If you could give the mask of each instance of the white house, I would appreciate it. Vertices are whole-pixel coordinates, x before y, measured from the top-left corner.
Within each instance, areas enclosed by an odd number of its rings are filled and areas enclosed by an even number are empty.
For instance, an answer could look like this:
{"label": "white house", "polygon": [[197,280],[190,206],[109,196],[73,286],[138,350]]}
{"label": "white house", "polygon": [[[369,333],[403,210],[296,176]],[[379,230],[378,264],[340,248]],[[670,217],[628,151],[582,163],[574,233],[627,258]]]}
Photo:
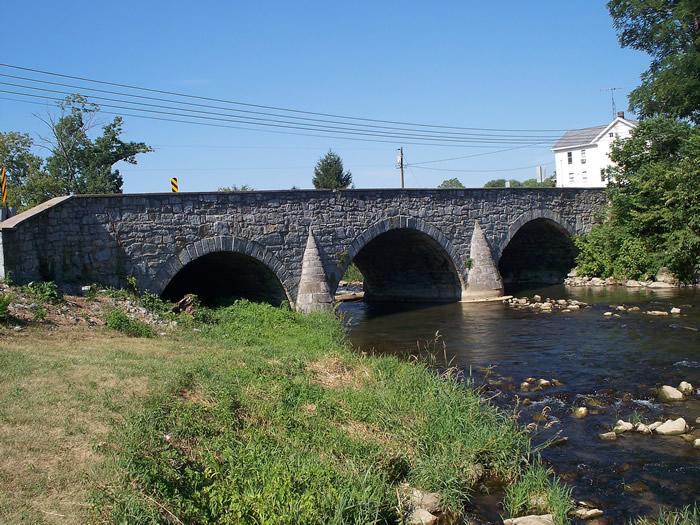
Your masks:
{"label": "white house", "polygon": [[618,138],[627,138],[637,125],[636,121],[625,119],[624,112],[618,112],[616,117],[610,124],[587,128],[568,131],[555,143],[552,149],[555,157],[556,187],[605,187],[608,183],[603,171],[612,164],[609,156],[611,143]]}

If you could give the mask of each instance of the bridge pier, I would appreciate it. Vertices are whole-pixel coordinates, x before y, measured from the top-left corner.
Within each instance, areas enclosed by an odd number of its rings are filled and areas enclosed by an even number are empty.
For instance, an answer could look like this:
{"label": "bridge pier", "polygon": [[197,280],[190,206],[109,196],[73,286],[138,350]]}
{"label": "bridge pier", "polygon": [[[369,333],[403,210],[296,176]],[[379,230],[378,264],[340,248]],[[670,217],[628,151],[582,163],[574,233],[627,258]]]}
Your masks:
{"label": "bridge pier", "polygon": [[327,311],[333,308],[334,299],[331,295],[326,275],[313,232],[310,229],[302,261],[301,275],[298,289],[298,293],[295,306],[297,310],[306,313],[318,311]]}
{"label": "bridge pier", "polygon": [[467,282],[467,286],[462,293],[462,300],[486,299],[496,297],[503,295],[503,284],[497,267],[493,259],[491,250],[482,230],[478,220],[475,222],[470,244],[470,258]]}

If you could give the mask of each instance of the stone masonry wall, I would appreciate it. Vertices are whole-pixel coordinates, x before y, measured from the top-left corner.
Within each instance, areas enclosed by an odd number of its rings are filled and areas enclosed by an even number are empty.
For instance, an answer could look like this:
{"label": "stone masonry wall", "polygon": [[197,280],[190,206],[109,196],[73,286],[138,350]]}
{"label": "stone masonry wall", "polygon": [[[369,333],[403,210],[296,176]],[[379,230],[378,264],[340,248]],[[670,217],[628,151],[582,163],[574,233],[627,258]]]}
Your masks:
{"label": "stone masonry wall", "polygon": [[98,282],[110,285],[122,285],[127,274],[135,276],[140,286],[158,293],[186,262],[211,251],[233,249],[263,260],[277,275],[292,300],[296,299],[304,252],[311,228],[332,293],[352,257],[377,234],[398,227],[415,228],[437,240],[450,256],[465,287],[468,280],[468,262],[473,226],[478,220],[496,265],[503,249],[515,232],[514,227],[535,217],[546,217],[557,221],[571,234],[587,232],[592,225],[594,213],[606,202],[603,191],[586,189],[518,189],[418,190],[273,191],[265,192],[152,194],[97,196],[78,196],[61,199],[37,212],[26,212],[0,224],[2,272],[10,272],[16,282],[44,279],[80,284]]}

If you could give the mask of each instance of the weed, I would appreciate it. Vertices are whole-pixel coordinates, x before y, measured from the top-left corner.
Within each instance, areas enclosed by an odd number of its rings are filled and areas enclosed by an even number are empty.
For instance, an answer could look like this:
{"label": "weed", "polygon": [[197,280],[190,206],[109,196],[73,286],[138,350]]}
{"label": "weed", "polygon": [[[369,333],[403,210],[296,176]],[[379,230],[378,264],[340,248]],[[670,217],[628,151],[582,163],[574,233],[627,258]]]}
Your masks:
{"label": "weed", "polygon": [[648,518],[638,518],[629,522],[629,525],[697,525],[700,521],[700,509],[696,505],[692,506],[688,506],[678,510],[673,510],[663,509],[659,514],[656,519]]}
{"label": "weed", "polygon": [[170,310],[169,305],[164,301],[157,295],[150,292],[146,291],[139,298],[139,303],[150,312],[158,315],[162,315]]}
{"label": "weed", "polygon": [[569,523],[567,516],[572,507],[571,496],[571,490],[562,485],[557,479],[552,477],[553,472],[537,461],[524,471],[518,480],[513,484],[507,487],[503,505],[507,514],[514,517],[530,514],[540,514],[551,513],[557,525],[564,525]]}
{"label": "weed", "polygon": [[9,310],[10,305],[14,299],[14,295],[7,293],[0,293],[0,321],[6,321],[10,317]]}
{"label": "weed", "polygon": [[41,321],[45,320],[47,315],[47,311],[45,307],[40,304],[36,304],[32,309],[33,316],[35,321]]}
{"label": "weed", "polygon": [[350,282],[364,281],[364,277],[355,263],[351,263],[348,267],[345,273],[342,278],[342,280]]}
{"label": "weed", "polygon": [[62,295],[59,291],[56,283],[49,281],[39,281],[35,282],[32,282],[21,288],[25,293],[36,300],[45,303],[58,303],[62,301]]}
{"label": "weed", "polygon": [[105,319],[107,327],[113,330],[118,331],[132,337],[154,337],[154,330],[147,324],[139,320],[129,317],[126,312],[118,308],[114,308],[107,313]]}

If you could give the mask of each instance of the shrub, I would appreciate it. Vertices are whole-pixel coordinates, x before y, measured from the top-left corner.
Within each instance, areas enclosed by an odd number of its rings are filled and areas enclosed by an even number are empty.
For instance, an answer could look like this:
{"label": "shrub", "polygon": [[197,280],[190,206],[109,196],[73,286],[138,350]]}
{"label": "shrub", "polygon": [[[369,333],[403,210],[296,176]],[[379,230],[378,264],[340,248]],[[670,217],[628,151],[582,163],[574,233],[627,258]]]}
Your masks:
{"label": "shrub", "polygon": [[27,294],[39,301],[51,303],[59,303],[62,299],[62,295],[59,291],[56,283],[49,281],[41,281],[37,282],[30,282],[24,289]]}
{"label": "shrub", "polygon": [[154,337],[154,330],[147,324],[139,320],[129,317],[126,312],[118,308],[114,308],[108,312],[105,319],[107,327],[113,330],[121,332],[132,337]]}
{"label": "shrub", "polygon": [[9,311],[9,307],[13,300],[14,300],[14,296],[10,294],[4,293],[0,293],[0,321],[6,321],[10,316]]}
{"label": "shrub", "polygon": [[165,313],[169,310],[168,304],[164,301],[157,295],[150,292],[144,292],[139,299],[140,304],[150,312],[156,314],[161,315]]}

